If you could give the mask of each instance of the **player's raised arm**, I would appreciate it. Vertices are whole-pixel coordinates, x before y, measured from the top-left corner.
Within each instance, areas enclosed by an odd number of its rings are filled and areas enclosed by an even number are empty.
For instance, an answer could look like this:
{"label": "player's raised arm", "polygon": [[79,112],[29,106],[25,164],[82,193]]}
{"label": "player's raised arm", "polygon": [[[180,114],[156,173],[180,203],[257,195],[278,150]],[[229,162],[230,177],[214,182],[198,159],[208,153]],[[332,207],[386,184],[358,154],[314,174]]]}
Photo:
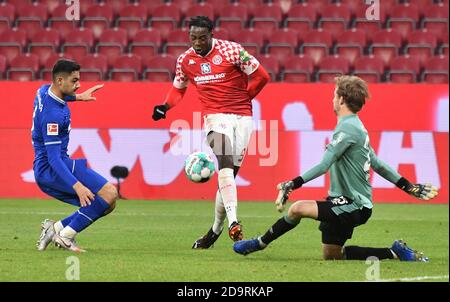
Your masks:
{"label": "player's raised arm", "polygon": [[248,90],[249,95],[250,99],[253,99],[263,88],[269,81],[270,77],[266,70],[264,69],[262,65],[258,65],[260,66],[250,75],[250,79],[247,90]]}
{"label": "player's raised arm", "polygon": [[419,199],[426,200],[432,199],[438,195],[438,191],[436,187],[431,184],[413,184],[403,177],[389,166],[378,158],[372,148],[370,148],[370,155],[371,165],[374,171],[385,179],[394,184],[401,189],[407,193]]}
{"label": "player's raised arm", "polygon": [[177,105],[182,99],[186,91],[186,88],[179,89],[174,86],[172,86],[168,93],[164,102],[162,105],[156,105],[154,108],[152,118],[156,121],[167,118],[166,117],[166,112],[171,108]]}

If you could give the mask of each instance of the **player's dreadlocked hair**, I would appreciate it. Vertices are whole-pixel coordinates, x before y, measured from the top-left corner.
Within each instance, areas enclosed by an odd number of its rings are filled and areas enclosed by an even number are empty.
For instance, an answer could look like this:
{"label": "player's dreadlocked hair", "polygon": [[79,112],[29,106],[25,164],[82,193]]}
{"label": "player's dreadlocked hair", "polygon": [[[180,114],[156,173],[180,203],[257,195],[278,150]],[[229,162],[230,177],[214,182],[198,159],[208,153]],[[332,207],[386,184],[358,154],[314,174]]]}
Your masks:
{"label": "player's dreadlocked hair", "polygon": [[75,71],[79,71],[80,69],[80,65],[73,61],[64,59],[62,59],[57,61],[53,67],[52,72],[52,76],[53,80],[55,80],[57,76],[57,75],[62,74],[68,75]]}
{"label": "player's dreadlocked hair", "polygon": [[206,16],[194,16],[196,17],[191,17],[189,24],[190,28],[192,26],[207,28],[210,33],[213,30],[214,26],[213,22]]}
{"label": "player's dreadlocked hair", "polygon": [[343,97],[345,103],[350,110],[355,113],[359,112],[365,103],[366,99],[370,97],[369,95],[367,83],[360,78],[356,76],[351,76],[346,75],[335,78],[337,90],[336,92],[338,96]]}

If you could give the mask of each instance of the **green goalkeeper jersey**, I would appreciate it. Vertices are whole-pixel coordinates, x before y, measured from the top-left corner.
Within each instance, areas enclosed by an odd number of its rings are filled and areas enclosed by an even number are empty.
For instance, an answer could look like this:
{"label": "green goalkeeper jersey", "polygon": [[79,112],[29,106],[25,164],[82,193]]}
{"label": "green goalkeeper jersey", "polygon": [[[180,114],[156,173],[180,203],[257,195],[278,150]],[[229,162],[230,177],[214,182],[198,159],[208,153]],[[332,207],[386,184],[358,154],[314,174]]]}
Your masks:
{"label": "green goalkeeper jersey", "polygon": [[369,182],[369,178],[370,168],[392,183],[396,183],[401,177],[400,175],[386,164],[377,158],[371,146],[370,146],[368,133],[358,116],[354,113],[340,118],[333,134],[333,139],[326,147],[326,151],[322,160],[319,164],[306,172],[302,176],[303,180],[307,182],[330,171],[330,182],[329,197],[335,197],[344,196],[354,201],[346,207],[341,207],[335,210],[349,212],[363,207],[372,208],[372,188]]}

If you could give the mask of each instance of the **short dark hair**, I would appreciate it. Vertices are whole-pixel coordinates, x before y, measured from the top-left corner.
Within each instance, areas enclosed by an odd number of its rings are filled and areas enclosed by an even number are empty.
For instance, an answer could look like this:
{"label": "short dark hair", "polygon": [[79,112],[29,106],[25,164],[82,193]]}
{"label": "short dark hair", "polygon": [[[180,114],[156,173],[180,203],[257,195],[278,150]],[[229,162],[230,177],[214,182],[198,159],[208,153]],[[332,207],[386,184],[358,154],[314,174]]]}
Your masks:
{"label": "short dark hair", "polygon": [[62,74],[68,75],[75,71],[79,71],[81,66],[74,61],[73,61],[65,59],[61,59],[57,61],[53,67],[52,72],[52,79],[55,80],[57,76],[57,75]]}
{"label": "short dark hair", "polygon": [[212,21],[206,16],[194,16],[196,17],[191,17],[189,23],[189,27],[193,26],[207,28],[209,32],[212,32],[214,25]]}
{"label": "short dark hair", "polygon": [[354,113],[356,113],[360,111],[365,103],[366,99],[370,97],[367,84],[364,80],[356,76],[351,76],[346,75],[335,78],[337,90],[336,93],[339,97],[343,97],[343,99],[348,108]]}

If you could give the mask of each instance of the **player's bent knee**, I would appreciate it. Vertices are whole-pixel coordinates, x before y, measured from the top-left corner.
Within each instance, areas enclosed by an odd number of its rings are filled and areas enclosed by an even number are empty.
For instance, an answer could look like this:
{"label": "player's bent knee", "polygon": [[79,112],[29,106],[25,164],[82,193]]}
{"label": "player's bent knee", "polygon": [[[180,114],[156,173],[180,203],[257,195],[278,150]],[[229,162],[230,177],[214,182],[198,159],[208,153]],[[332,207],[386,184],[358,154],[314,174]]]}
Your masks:
{"label": "player's bent knee", "polygon": [[298,218],[305,217],[306,211],[307,210],[303,201],[297,201],[290,207],[288,212],[288,216],[292,218]]}
{"label": "player's bent knee", "polygon": [[111,205],[115,203],[115,202],[118,198],[118,192],[115,186],[110,183],[107,183],[98,193],[98,195]]}

